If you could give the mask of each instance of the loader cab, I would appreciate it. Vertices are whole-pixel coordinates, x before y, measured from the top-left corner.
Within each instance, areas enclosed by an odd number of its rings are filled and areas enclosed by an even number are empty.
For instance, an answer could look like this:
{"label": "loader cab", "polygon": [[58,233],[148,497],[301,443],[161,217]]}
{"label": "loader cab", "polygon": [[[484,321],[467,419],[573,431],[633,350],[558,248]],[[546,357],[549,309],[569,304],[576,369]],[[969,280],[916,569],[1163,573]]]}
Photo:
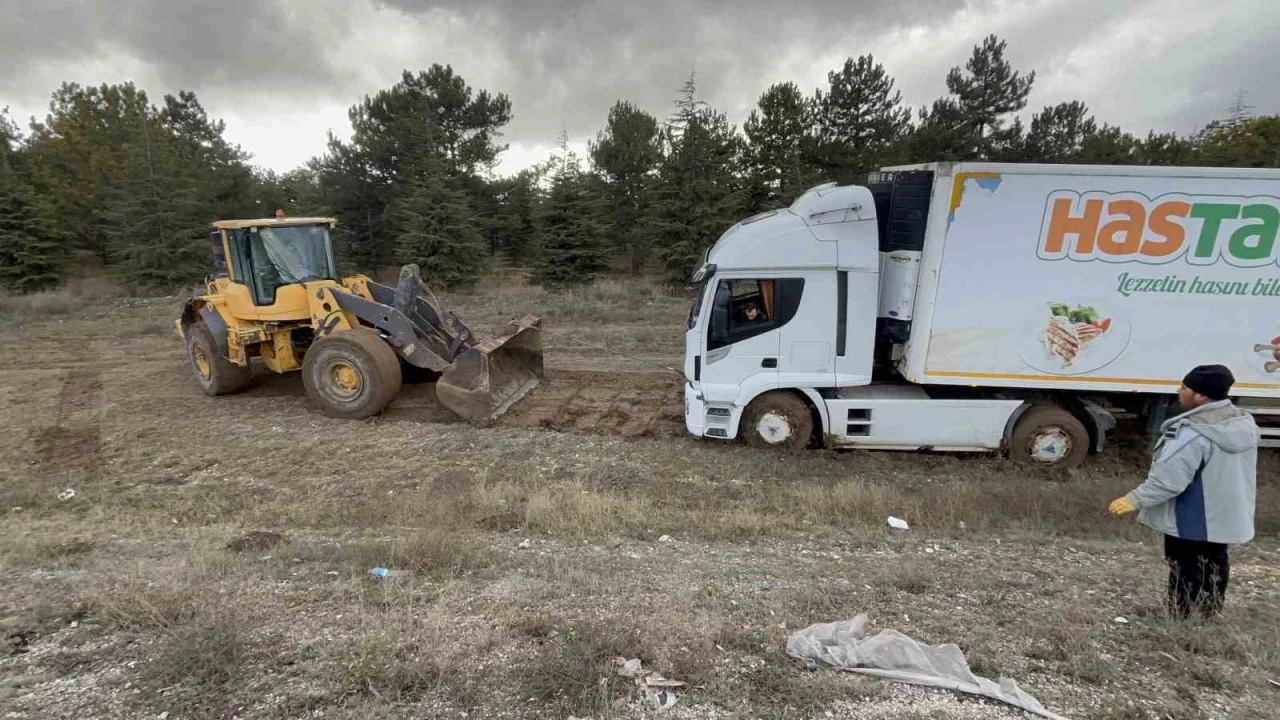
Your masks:
{"label": "loader cab", "polygon": [[245,286],[249,291],[253,304],[260,307],[275,305],[279,299],[280,289],[316,281],[337,279],[330,233],[336,221],[328,218],[277,218],[275,219],[223,221],[214,223],[214,230],[221,239],[221,243],[215,243],[214,256],[215,275],[228,277],[232,283]]}

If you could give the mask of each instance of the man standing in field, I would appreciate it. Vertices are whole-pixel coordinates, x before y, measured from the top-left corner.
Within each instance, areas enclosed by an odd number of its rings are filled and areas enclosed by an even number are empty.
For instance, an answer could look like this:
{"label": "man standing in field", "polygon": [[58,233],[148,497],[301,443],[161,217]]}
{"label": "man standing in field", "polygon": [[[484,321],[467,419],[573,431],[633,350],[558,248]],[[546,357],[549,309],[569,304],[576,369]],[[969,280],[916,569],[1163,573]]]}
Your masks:
{"label": "man standing in field", "polygon": [[1148,478],[1139,487],[1112,502],[1109,509],[1116,516],[1139,510],[1138,521],[1165,534],[1164,552],[1169,567],[1168,602],[1171,613],[1185,618],[1196,608],[1207,620],[1221,613],[1229,577],[1228,544],[1243,544],[1253,539],[1259,433],[1252,415],[1235,407],[1227,398],[1235,379],[1228,368],[1218,364],[1195,367],[1184,379],[1177,396],[1184,412],[1163,423]]}

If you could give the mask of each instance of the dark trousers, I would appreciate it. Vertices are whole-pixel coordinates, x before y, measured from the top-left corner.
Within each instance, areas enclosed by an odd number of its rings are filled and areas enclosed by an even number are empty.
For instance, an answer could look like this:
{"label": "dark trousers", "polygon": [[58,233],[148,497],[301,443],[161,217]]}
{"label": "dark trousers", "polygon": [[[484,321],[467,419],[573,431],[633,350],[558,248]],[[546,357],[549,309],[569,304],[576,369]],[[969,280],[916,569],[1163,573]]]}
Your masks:
{"label": "dark trousers", "polygon": [[1197,610],[1204,618],[1211,618],[1221,612],[1229,579],[1228,547],[1224,544],[1182,539],[1166,534],[1164,549],[1166,561],[1170,568],[1168,584],[1168,604],[1170,612],[1179,617],[1186,617]]}

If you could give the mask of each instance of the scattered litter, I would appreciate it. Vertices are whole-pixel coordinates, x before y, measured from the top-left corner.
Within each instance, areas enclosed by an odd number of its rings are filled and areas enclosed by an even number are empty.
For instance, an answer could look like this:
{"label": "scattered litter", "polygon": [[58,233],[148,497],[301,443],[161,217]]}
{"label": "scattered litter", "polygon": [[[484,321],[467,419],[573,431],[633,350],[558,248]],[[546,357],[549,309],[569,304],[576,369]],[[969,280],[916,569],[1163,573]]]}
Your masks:
{"label": "scattered litter", "polygon": [[663,535],[658,538],[658,542],[663,543],[667,543],[672,541],[671,536],[667,535]]}
{"label": "scattered litter", "polygon": [[68,488],[58,494],[57,498],[62,501],[66,501],[72,499],[76,497],[76,490]]}
{"label": "scattered litter", "polygon": [[521,549],[527,549],[531,547],[531,541],[528,539],[524,539],[519,543],[518,548]]}
{"label": "scattered litter", "polygon": [[1280,687],[1280,682],[1277,681],[1273,679],[1268,679],[1268,682],[1272,685],[1276,687]]}
{"label": "scattered litter", "polygon": [[627,659],[620,656],[614,658],[613,662],[620,676],[634,679],[637,686],[642,689],[652,705],[659,710],[673,707],[678,701],[674,689],[686,686],[682,681],[668,679],[656,672],[644,672],[639,658]]}
{"label": "scattered litter", "polygon": [[935,549],[932,547],[926,547],[924,552],[931,554],[935,552]]}
{"label": "scattered litter", "polygon": [[896,529],[907,530],[908,528],[908,523],[903,519],[893,516],[889,516],[887,520],[888,525]]}
{"label": "scattered litter", "polygon": [[1118,616],[1113,619],[1113,623],[1122,624],[1128,624],[1129,621],[1124,616]]}
{"label": "scattered litter", "polygon": [[69,627],[73,629],[78,628],[78,620],[74,620],[69,623]]}
{"label": "scattered litter", "polygon": [[992,698],[1051,720],[1066,720],[1046,709],[1033,697],[1021,690],[1013,679],[1000,678],[996,681],[974,675],[959,647],[951,643],[933,646],[923,645],[894,629],[884,629],[874,635],[869,635],[867,614],[859,614],[851,620],[812,625],[787,637],[786,651],[789,656],[801,660],[811,669],[827,667],[842,671],[859,673],[903,683],[942,688]]}
{"label": "scattered litter", "polygon": [[765,580],[757,582],[755,586],[757,590],[766,591],[778,588],[781,584],[775,579],[771,577]]}
{"label": "scattered litter", "polygon": [[413,571],[402,569],[394,570],[383,567],[374,567],[369,570],[369,575],[379,578],[403,577],[411,575]]}
{"label": "scattered litter", "polygon": [[227,543],[226,548],[233,551],[242,552],[250,551],[257,552],[269,549],[284,541],[284,537],[278,533],[266,531],[254,531]]}
{"label": "scattered litter", "polygon": [[336,571],[328,571],[326,574],[329,576],[337,577],[340,574]]}

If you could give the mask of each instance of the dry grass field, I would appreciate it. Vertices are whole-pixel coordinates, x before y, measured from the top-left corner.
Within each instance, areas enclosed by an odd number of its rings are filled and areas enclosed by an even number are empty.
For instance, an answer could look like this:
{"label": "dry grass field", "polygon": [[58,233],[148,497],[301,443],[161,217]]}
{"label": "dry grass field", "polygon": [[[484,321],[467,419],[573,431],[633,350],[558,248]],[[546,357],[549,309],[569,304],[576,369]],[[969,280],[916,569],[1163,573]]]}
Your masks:
{"label": "dry grass field", "polygon": [[[191,382],[173,325],[181,299],[112,297],[86,291],[0,300],[0,631],[0,712],[4,717],[237,718],[1019,718],[1005,706],[830,672],[806,672],[783,653],[787,634],[804,626],[869,613],[875,627],[893,627],[925,643],[958,643],[979,675],[1011,677],[1053,711],[1074,718],[1274,718],[1280,674],[1280,461],[1264,453],[1260,478],[1257,542],[1234,551],[1227,614],[1213,626],[1169,622],[1160,612],[1165,577],[1157,535],[1105,513],[1106,503],[1142,478],[1143,449],[1125,446],[1068,475],[1031,471],[995,458],[821,451],[785,456],[684,436],[679,376],[686,300],[636,280],[616,280],[559,297],[507,282],[445,298],[469,324],[485,330],[528,311],[543,316],[549,380],[493,429],[473,430],[436,404],[430,385],[409,386],[384,417],[360,423],[330,420],[308,409],[299,377],[261,377],[242,395],[208,399]],[[659,712],[610,663],[621,655],[685,683],[675,707]],[[368,576],[374,565],[408,572],[380,580]],[[907,532],[885,527],[888,514],[908,519]]]}

